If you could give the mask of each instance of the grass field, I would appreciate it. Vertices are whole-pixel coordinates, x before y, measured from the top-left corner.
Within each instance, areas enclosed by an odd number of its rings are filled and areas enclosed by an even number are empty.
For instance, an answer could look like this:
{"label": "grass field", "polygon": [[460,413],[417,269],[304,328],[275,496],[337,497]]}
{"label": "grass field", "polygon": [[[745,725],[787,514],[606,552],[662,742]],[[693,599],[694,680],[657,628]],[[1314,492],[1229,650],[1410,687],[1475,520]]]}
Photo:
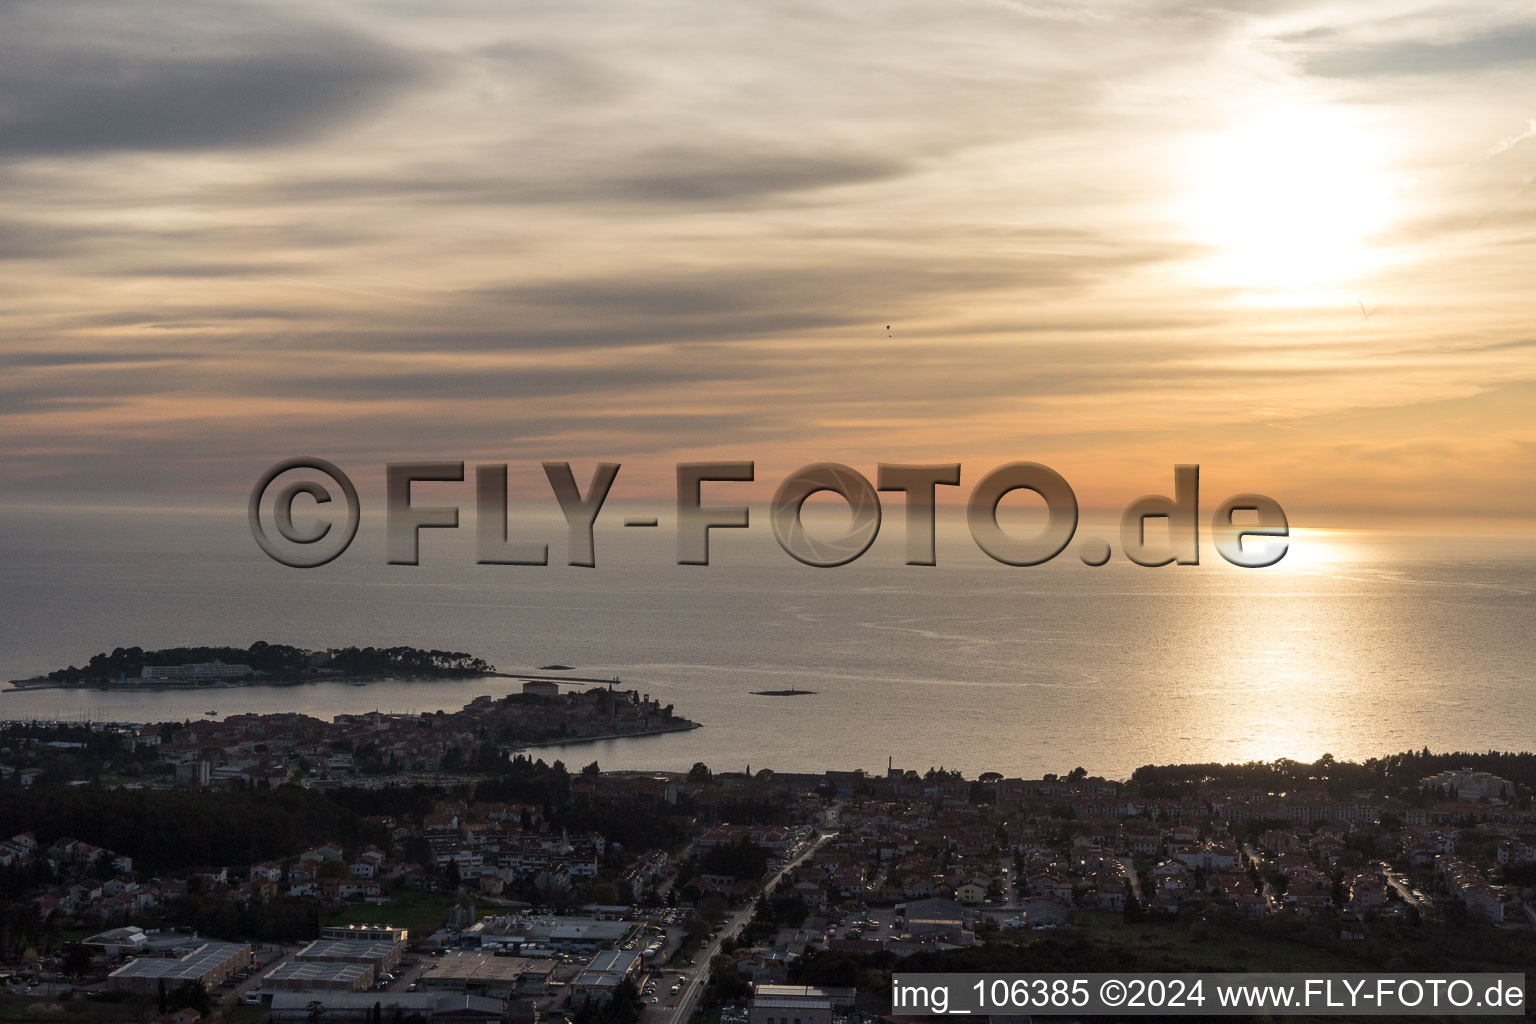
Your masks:
{"label": "grass field", "polygon": [[1254,929],[1207,921],[1184,920],[1127,924],[1120,913],[1084,912],[1074,916],[1072,929],[1113,946],[1127,948],[1194,970],[1294,972],[1367,969],[1365,964],[1345,950],[1316,948],[1281,936],[1268,935]]}
{"label": "grass field", "polygon": [[259,1024],[268,1011],[265,1006],[255,1006],[237,1005],[229,1010],[227,1015],[234,1024]]}
{"label": "grass field", "polygon": [[[78,997],[63,1001],[53,997],[16,996],[8,993],[0,996],[0,1021],[70,1024],[114,1024],[126,1021],[141,1021],[156,1016],[153,1001],[148,999],[135,999],[118,1002],[103,1002]],[[229,1013],[232,1024],[259,1024],[267,1012],[264,1006],[234,1006]]]}
{"label": "grass field", "polygon": [[445,924],[455,904],[455,896],[449,893],[408,891],[398,895],[393,902],[382,904],[357,904],[346,907],[327,921],[326,925],[365,924],[377,923],[407,928],[412,940],[424,939]]}
{"label": "grass field", "polygon": [[139,1019],[142,1015],[140,1006],[132,1002],[101,1002],[78,997],[62,1000],[54,996],[22,996],[6,993],[0,996],[0,1021],[55,1022],[62,1024],[91,1024]]}

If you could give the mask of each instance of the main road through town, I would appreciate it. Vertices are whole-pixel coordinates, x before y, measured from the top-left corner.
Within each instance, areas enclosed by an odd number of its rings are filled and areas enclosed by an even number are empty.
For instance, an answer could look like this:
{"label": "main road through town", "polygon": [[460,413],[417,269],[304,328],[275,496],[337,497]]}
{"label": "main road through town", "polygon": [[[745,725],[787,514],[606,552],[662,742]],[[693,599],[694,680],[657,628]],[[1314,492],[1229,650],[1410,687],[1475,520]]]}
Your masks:
{"label": "main road through town", "polygon": [[[661,1007],[664,1015],[653,1019],[659,1024],[687,1024],[708,980],[710,959],[719,953],[722,943],[728,938],[735,938],[751,918],[755,907],[755,899],[726,919],[723,927],[696,956],[694,966],[683,973],[682,987],[674,1005]],[[820,836],[774,874],[762,887],[763,893],[771,893],[783,877],[814,853],[819,846],[838,834],[834,832]]]}

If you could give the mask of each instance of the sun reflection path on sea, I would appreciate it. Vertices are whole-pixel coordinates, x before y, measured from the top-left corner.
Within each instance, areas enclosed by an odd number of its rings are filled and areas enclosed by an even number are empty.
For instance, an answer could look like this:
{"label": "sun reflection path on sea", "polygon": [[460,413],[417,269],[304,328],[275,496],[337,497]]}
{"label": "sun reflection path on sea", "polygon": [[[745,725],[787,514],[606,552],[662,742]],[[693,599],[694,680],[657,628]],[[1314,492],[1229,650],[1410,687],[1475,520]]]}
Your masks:
{"label": "sun reflection path on sea", "polygon": [[[1264,571],[1221,566],[1231,578],[1229,601],[1192,604],[1189,614],[1204,619],[1182,625],[1207,637],[1209,642],[1187,645],[1183,654],[1204,664],[1171,666],[1165,676],[1184,700],[1193,732],[1204,733],[1201,744],[1214,762],[1287,759],[1312,761],[1343,746],[1388,751],[1399,745],[1387,727],[1392,716],[1380,680],[1386,668],[1380,654],[1389,641],[1369,602],[1354,600],[1352,581],[1375,582],[1398,571],[1375,560],[1370,537],[1350,531],[1293,528],[1286,557]],[[1351,722],[1348,736],[1339,735],[1341,722]]]}

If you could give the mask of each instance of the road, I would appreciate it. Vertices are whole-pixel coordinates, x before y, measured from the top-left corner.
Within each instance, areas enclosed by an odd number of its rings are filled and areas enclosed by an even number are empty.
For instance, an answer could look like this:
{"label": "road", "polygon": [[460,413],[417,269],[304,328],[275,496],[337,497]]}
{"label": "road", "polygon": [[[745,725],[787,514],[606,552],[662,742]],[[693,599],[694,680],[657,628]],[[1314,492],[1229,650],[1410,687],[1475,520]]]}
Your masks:
{"label": "road", "polygon": [[1119,862],[1123,867],[1135,898],[1138,902],[1144,906],[1145,902],[1142,891],[1140,878],[1135,865],[1133,858],[1126,856],[1119,858]]}
{"label": "road", "polygon": [[1386,862],[1382,861],[1377,863],[1388,883],[1398,894],[1405,904],[1419,911],[1422,918],[1426,920],[1434,918],[1434,908],[1426,901],[1421,900],[1412,894],[1409,880],[1404,876],[1392,870]]}
{"label": "road", "polygon": [[1002,924],[1019,915],[1018,877],[1011,866],[1003,866],[1000,873],[1003,879],[1004,897],[999,901],[992,901],[984,903],[977,908],[979,914],[996,919]]}
{"label": "road", "polygon": [[[755,907],[755,901],[751,901],[742,909],[735,912],[728,918],[719,934],[711,938],[706,946],[695,956],[695,966],[685,971],[681,990],[674,1005],[659,1007],[665,1015],[656,1019],[664,1024],[687,1024],[708,980],[710,959],[719,952],[722,942],[728,938],[734,938],[751,918]],[[769,894],[785,875],[814,853],[817,848],[838,833],[829,833],[818,838],[792,860],[788,862],[763,885],[762,891]]]}
{"label": "road", "polygon": [[1010,865],[1005,864],[1001,869],[1003,880],[1004,897],[1000,905],[1001,909],[1011,911],[1018,909],[1018,884],[1020,880],[1015,874]]}
{"label": "road", "polygon": [[237,1005],[248,992],[258,989],[267,974],[291,954],[303,946],[296,946],[291,950],[279,945],[257,945],[254,950],[257,966],[250,976],[239,980],[232,986],[222,986],[210,994],[215,1000],[220,1001],[227,1007]]}
{"label": "road", "polygon": [[1259,894],[1265,901],[1266,912],[1272,914],[1277,912],[1283,907],[1283,903],[1260,866],[1266,863],[1265,857],[1250,843],[1244,843],[1242,849],[1249,860],[1259,871]]}
{"label": "road", "polygon": [[398,976],[396,981],[389,987],[391,991],[408,991],[411,984],[416,983],[434,961],[432,957],[428,956],[408,953],[402,959],[396,970]]}

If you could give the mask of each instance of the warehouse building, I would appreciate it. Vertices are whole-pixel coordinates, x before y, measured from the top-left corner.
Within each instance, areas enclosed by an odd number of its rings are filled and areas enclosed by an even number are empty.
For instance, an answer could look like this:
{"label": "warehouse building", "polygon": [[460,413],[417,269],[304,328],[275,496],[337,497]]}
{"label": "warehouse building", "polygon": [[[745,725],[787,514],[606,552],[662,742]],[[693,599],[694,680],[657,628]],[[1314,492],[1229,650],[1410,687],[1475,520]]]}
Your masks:
{"label": "warehouse building", "polygon": [[429,991],[449,991],[505,999],[518,995],[542,995],[548,985],[555,966],[552,960],[520,957],[461,953],[441,956],[420,978],[422,988]]}
{"label": "warehouse building", "polygon": [[606,1000],[623,980],[635,974],[640,967],[640,956],[637,952],[618,950],[609,950],[598,953],[573,981],[571,987],[573,995],[602,1002]]}
{"label": "warehouse building", "polygon": [[295,960],[281,963],[262,979],[262,988],[269,991],[339,991],[362,992],[367,990],[375,978],[375,968],[370,964],[343,962],[304,962]]}
{"label": "warehouse building", "polygon": [[644,923],[632,921],[611,921],[593,917],[537,917],[525,915],[484,918],[466,927],[459,935],[460,944],[466,947],[490,947],[556,949],[564,952],[591,953],[603,948],[619,946],[643,932]]}
{"label": "warehouse building", "polygon": [[365,940],[347,940],[320,939],[310,943],[294,957],[300,962],[369,964],[374,967],[376,975],[393,970],[400,963],[403,947],[400,943]]}
{"label": "warehouse building", "polygon": [[748,1024],[787,1024],[792,1020],[801,1024],[832,1024],[834,994],[828,990],[808,986],[760,984],[755,987],[753,1000],[748,1012]]}
{"label": "warehouse building", "polygon": [[110,990],[149,994],[158,993],[162,980],[167,988],[173,989],[187,982],[198,982],[211,991],[242,967],[251,965],[254,959],[250,945],[222,942],[206,942],[182,957],[141,957],[131,960],[110,974],[106,983]]}
{"label": "warehouse building", "polygon": [[110,929],[81,940],[83,944],[113,957],[119,957],[142,954],[150,951],[148,934],[141,928],[133,926]]}
{"label": "warehouse building", "polygon": [[323,927],[319,936],[323,939],[379,941],[397,943],[405,943],[408,938],[408,929],[396,927],[385,924],[350,924],[344,925]]}

